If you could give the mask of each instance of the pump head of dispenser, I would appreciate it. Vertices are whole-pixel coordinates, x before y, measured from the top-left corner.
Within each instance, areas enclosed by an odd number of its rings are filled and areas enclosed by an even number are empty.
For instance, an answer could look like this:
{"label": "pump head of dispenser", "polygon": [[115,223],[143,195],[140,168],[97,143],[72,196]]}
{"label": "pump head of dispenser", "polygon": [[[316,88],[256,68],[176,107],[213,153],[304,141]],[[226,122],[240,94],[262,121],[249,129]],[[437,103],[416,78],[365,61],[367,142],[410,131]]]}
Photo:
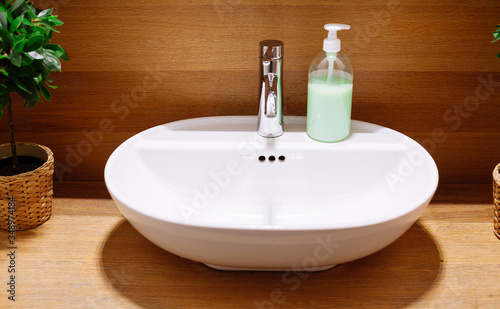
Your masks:
{"label": "pump head of dispenser", "polygon": [[334,23],[329,23],[324,26],[325,29],[329,31],[328,36],[328,37],[324,39],[323,44],[323,50],[326,52],[339,52],[341,49],[341,43],[340,39],[337,38],[337,31],[342,30],[348,30],[350,29],[350,25]]}

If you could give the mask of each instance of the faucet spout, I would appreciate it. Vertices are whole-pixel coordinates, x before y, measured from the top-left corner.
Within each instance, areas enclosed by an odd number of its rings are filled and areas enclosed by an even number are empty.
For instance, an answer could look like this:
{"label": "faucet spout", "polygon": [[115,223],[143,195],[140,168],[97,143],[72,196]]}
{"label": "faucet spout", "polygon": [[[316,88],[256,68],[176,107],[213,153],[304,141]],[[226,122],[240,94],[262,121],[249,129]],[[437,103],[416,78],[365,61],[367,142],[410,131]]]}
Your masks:
{"label": "faucet spout", "polygon": [[269,138],[281,136],[283,132],[282,93],[282,84],[283,68],[282,64],[283,50],[283,42],[275,40],[265,40],[260,43],[260,98],[259,103],[258,126],[257,131],[259,135]]}

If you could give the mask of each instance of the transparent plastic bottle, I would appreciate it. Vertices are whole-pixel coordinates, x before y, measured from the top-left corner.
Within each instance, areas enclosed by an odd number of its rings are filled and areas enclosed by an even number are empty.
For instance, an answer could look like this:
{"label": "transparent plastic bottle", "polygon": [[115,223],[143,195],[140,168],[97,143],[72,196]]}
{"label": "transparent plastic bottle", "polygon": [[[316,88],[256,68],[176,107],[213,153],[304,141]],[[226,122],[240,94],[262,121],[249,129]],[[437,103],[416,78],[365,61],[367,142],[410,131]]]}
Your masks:
{"label": "transparent plastic bottle", "polygon": [[326,24],[325,29],[329,31],[328,38],[324,39],[323,50],[313,60],[310,66],[309,71],[307,106],[307,133],[312,139],[323,142],[336,142],[341,141],[347,138],[350,132],[353,80],[353,73],[351,64],[347,57],[340,52],[340,41],[337,37],[337,30],[348,30],[350,26],[342,24]]}

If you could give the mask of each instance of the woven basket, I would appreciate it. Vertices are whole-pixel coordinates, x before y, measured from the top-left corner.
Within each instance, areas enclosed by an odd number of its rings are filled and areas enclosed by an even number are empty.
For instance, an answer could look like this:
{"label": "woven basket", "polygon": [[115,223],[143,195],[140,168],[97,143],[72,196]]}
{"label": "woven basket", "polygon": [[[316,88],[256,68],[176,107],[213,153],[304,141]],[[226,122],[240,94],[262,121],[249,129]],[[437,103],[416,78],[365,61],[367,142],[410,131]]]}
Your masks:
{"label": "woven basket", "polygon": [[[18,156],[30,156],[38,158],[46,162],[42,166],[32,171],[12,176],[0,176],[0,229],[6,230],[9,229],[8,220],[12,218],[12,214],[9,214],[9,203],[12,197],[15,199],[15,230],[27,230],[38,226],[46,222],[50,217],[52,213],[53,183],[54,161],[52,150],[44,146],[32,143],[16,143],[16,147]],[[0,147],[0,158],[10,157],[12,156],[10,144],[2,144]]]}
{"label": "woven basket", "polygon": [[495,168],[493,172],[493,189],[494,209],[494,232],[496,236],[500,239],[500,164],[498,164]]}

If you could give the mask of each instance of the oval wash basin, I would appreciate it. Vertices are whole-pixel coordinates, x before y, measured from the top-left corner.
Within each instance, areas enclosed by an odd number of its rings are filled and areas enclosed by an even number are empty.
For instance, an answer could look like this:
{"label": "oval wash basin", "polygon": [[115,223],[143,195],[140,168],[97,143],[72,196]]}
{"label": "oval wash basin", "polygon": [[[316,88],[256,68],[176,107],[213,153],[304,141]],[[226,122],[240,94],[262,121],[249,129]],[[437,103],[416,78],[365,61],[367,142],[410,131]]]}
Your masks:
{"label": "oval wash basin", "polygon": [[110,157],[105,167],[105,181],[110,194],[127,220],[146,238],[167,251],[221,270],[322,270],[372,254],[396,240],[416,221],[430,201],[438,185],[438,172],[435,162],[426,150],[409,137],[390,129],[360,121],[352,121],[350,137],[340,143],[322,143],[310,139],[305,132],[306,117],[285,117],[285,133],[277,138],[262,138],[256,132],[257,118],[252,116],[224,116],[189,119],[158,126],[139,133],[121,144]]}

